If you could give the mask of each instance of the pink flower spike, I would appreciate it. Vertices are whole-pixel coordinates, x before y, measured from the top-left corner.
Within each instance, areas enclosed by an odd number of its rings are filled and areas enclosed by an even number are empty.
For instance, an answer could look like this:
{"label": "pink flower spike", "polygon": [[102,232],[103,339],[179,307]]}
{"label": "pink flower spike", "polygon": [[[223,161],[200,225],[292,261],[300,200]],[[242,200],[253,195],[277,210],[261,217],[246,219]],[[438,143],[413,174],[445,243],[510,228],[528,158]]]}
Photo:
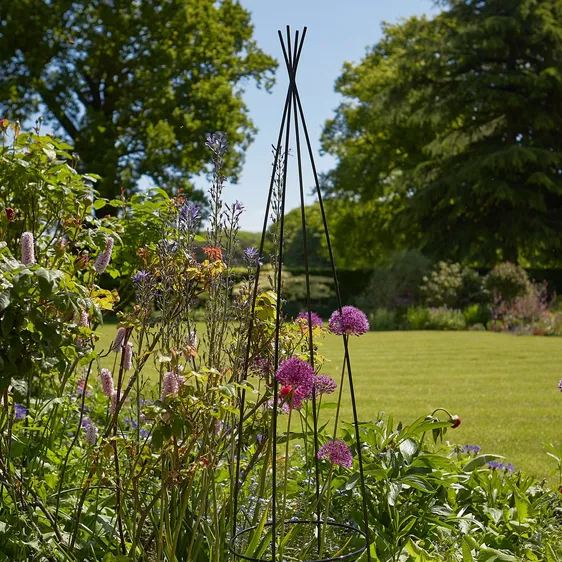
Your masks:
{"label": "pink flower spike", "polygon": [[170,371],[165,373],[162,384],[161,397],[161,401],[164,401],[167,396],[177,394],[179,390],[179,383],[178,376],[174,371]]}
{"label": "pink flower spike", "polygon": [[112,345],[111,351],[115,352],[119,352],[121,351],[123,347],[123,343],[126,333],[126,328],[122,327],[118,329],[116,336]]}
{"label": "pink flower spike", "polygon": [[100,372],[100,376],[102,388],[104,395],[108,397],[111,397],[114,391],[114,383],[111,371],[107,368],[103,368]]}
{"label": "pink flower spike", "polygon": [[123,367],[125,371],[128,371],[132,369],[133,344],[130,342],[126,342],[128,343],[124,346],[123,353]]}
{"label": "pink flower spike", "polygon": [[32,233],[27,231],[27,232],[22,233],[21,237],[22,255],[22,263],[25,265],[31,265],[35,264],[34,242],[34,238]]}

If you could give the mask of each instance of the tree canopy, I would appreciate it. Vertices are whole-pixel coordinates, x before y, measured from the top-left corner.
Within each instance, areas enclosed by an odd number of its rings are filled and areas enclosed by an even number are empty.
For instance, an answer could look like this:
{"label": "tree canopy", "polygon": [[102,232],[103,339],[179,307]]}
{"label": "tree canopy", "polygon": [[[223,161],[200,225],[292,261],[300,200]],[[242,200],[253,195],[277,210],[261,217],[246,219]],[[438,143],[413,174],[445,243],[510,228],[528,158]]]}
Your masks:
{"label": "tree canopy", "polygon": [[443,11],[433,19],[414,17],[394,25],[385,25],[383,38],[358,65],[347,64],[335,88],[345,97],[334,118],[327,122],[323,135],[323,148],[338,159],[337,167],[325,176],[325,190],[329,196],[346,199],[360,208],[365,202],[377,201],[383,218],[373,226],[402,239],[405,246],[416,247],[432,256],[488,265],[504,259],[547,263],[562,257],[562,135],[562,0],[449,0],[442,2]]}
{"label": "tree canopy", "polygon": [[130,0],[0,0],[0,116],[22,120],[37,112],[42,112],[74,146],[82,161],[84,169],[102,176],[102,182],[97,186],[103,196],[115,196],[123,188],[131,191],[142,176],[148,176],[158,185],[172,191],[191,188],[190,178],[206,171],[209,158],[205,145],[205,134],[219,129],[227,133],[231,146],[224,170],[235,178],[255,130],[242,97],[244,84],[253,79],[259,86],[271,87],[275,61],[260,50],[255,42],[249,13],[236,0]]}

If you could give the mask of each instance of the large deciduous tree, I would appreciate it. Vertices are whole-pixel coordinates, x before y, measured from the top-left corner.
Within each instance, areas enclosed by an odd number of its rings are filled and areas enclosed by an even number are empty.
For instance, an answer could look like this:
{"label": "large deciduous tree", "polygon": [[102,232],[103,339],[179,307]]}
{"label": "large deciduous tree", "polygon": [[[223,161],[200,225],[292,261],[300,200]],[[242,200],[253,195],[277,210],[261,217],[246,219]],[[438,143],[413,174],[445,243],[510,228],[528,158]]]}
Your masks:
{"label": "large deciduous tree", "polygon": [[103,196],[115,196],[123,188],[131,191],[142,176],[148,176],[158,185],[171,191],[190,188],[190,178],[206,171],[209,158],[205,145],[205,134],[217,130],[226,131],[232,148],[226,159],[225,170],[235,178],[255,130],[242,97],[244,83],[252,79],[260,86],[270,87],[276,62],[257,47],[249,14],[236,0],[0,0],[0,116],[23,119],[42,111],[73,143],[86,169],[103,177],[99,187]]}
{"label": "large deciduous tree", "polygon": [[489,265],[503,259],[548,263],[562,258],[562,45],[562,0],[450,0],[441,2],[444,10],[433,19],[413,18],[384,27],[384,37],[358,65],[347,64],[335,87],[345,97],[334,118],[327,123],[323,137],[324,149],[338,158],[338,166],[325,177],[326,193],[355,201],[358,206],[371,199],[394,210],[387,221],[379,221],[380,227],[406,237],[406,245],[419,248],[430,255]]}

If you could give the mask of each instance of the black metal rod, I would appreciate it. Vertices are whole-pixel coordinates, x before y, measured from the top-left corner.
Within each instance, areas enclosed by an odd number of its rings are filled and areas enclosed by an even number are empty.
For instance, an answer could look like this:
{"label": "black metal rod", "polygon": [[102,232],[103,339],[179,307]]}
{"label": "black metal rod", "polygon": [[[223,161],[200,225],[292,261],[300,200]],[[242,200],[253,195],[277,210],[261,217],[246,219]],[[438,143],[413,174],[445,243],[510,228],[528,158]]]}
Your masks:
{"label": "black metal rod", "polygon": [[[344,347],[344,358],[347,368],[353,416],[355,428],[355,433],[359,466],[364,524],[364,531],[366,536],[367,546],[367,561],[371,562],[368,519],[367,494],[365,483],[360,433],[358,419],[355,394],[349,352],[348,337],[345,333],[342,335]],[[341,316],[343,308],[334,255],[328,228],[327,220],[316,167],[312,147],[304,113],[297,86],[294,87],[294,93],[302,123],[315,183],[315,187],[321,211],[331,265],[338,306],[338,310]]]}

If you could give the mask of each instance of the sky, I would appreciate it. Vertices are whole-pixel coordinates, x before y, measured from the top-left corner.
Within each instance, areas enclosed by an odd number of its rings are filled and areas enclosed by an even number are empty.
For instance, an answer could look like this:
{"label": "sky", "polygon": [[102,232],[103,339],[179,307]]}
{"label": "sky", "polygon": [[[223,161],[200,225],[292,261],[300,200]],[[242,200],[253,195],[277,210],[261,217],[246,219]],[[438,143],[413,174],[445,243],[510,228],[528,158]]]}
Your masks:
{"label": "sky", "polygon": [[[333,116],[335,110],[341,102],[341,97],[334,92],[335,81],[340,76],[344,62],[360,62],[368,47],[378,42],[381,37],[381,25],[382,21],[393,22],[416,15],[437,13],[432,0],[239,0],[251,12],[255,38],[261,49],[282,62],[282,54],[277,33],[278,28],[285,32],[285,26],[290,25],[293,31],[307,26],[308,30],[297,75],[297,83],[313,146],[318,172],[330,170],[336,163],[329,155],[320,156],[320,137],[325,121]],[[253,120],[259,131],[247,152],[242,174],[237,185],[229,184],[224,193],[227,203],[238,199],[247,207],[242,219],[243,230],[261,231],[273,159],[270,146],[276,143],[288,84],[288,78],[284,64],[278,68],[276,83],[271,94],[249,83],[244,97]],[[298,184],[296,176],[296,157],[289,160],[286,210],[299,206]],[[305,191],[311,194],[313,184],[307,160],[304,178]],[[314,201],[309,195],[307,203]]]}

